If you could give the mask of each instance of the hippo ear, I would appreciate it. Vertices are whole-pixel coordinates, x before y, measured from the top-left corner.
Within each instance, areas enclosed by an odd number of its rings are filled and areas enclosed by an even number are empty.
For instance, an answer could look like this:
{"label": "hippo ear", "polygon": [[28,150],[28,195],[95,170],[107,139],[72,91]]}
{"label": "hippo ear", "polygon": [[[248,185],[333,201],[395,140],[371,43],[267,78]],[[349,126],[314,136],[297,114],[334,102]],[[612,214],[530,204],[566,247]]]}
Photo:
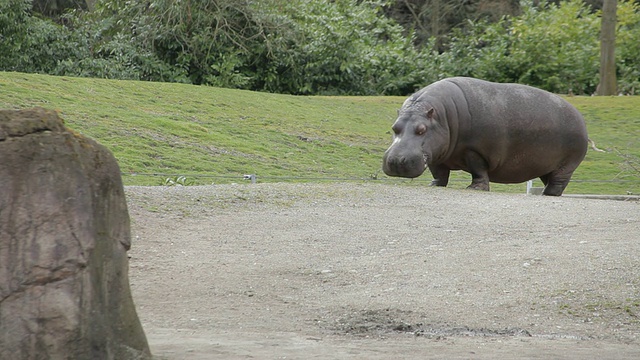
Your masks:
{"label": "hippo ear", "polygon": [[432,119],[433,119],[435,111],[433,107],[431,107],[427,112],[427,118]]}

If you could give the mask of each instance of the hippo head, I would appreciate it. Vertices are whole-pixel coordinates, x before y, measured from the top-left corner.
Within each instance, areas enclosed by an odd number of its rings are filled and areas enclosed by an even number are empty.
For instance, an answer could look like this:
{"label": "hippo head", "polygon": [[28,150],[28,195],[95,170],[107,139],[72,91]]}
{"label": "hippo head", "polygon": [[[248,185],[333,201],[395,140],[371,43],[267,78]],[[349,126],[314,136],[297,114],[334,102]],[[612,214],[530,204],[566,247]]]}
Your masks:
{"label": "hippo head", "polygon": [[447,151],[449,146],[449,137],[447,124],[439,121],[437,112],[433,107],[413,106],[406,108],[404,105],[392,127],[393,133],[393,142],[385,153],[383,159],[383,172],[390,176],[413,178],[420,176],[429,165],[436,163],[441,159]]}

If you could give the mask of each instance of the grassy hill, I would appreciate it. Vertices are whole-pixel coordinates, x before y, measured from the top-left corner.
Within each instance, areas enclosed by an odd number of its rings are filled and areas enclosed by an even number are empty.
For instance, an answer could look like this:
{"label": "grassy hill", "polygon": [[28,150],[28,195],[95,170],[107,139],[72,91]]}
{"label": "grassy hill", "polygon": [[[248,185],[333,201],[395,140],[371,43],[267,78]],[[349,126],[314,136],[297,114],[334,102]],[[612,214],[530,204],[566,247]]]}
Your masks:
{"label": "grassy hill", "polygon": [[[427,184],[432,178],[426,174],[416,180],[390,179],[380,171],[382,154],[391,142],[390,127],[404,98],[398,97],[302,97],[179,84],[59,77],[40,75],[0,72],[0,108],[16,109],[38,106],[57,109],[69,127],[97,140],[112,151],[120,164],[125,184],[156,185],[185,176],[188,184],[241,182],[244,174],[256,174],[260,182],[293,181],[370,180],[374,179],[420,185]],[[585,115],[591,138],[607,153],[589,151],[584,162],[576,172],[566,193],[623,194],[640,192],[640,170],[637,162],[640,155],[640,97],[569,97],[570,101]],[[457,172],[452,178],[452,187],[465,188],[471,180],[468,174]],[[494,191],[524,192],[524,185],[497,185],[491,185]]]}

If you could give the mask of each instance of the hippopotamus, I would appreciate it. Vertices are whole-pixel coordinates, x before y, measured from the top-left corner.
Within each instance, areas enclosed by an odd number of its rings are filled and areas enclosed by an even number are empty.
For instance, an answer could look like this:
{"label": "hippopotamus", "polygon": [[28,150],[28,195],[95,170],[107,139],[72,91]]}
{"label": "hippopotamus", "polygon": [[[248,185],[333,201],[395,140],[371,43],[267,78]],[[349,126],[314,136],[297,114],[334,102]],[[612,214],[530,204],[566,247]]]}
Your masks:
{"label": "hippopotamus", "polygon": [[392,127],[393,141],[383,157],[383,170],[387,175],[411,178],[419,177],[428,167],[433,177],[432,186],[447,186],[451,170],[462,170],[471,174],[473,182],[467,188],[489,191],[491,182],[502,183],[520,183],[539,177],[544,184],[543,195],[559,196],[563,193],[573,173],[585,157],[588,145],[588,137],[584,119],[578,110],[559,96],[543,90],[520,84],[495,83],[478,79],[463,77],[453,77],[438,81],[421,89],[405,100]]}

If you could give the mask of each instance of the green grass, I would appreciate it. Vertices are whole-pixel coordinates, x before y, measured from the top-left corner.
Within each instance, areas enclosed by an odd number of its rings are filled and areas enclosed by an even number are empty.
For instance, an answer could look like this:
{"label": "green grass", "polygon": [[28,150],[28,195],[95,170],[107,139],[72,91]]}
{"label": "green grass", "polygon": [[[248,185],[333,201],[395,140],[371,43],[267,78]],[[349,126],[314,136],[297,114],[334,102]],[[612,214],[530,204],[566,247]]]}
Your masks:
{"label": "green grass", "polygon": [[[405,97],[303,97],[177,84],[61,77],[16,73],[0,72],[0,108],[16,109],[40,106],[58,110],[68,127],[95,139],[110,149],[120,164],[125,185],[161,185],[168,178],[187,176],[189,183],[200,184],[239,182],[244,174],[257,174],[259,181],[322,181],[326,179],[377,179],[419,185],[427,184],[431,178],[426,174],[417,180],[389,179],[380,171],[381,157],[391,140],[390,127]],[[585,115],[591,138],[607,153],[590,151],[568,188],[566,193],[620,194],[640,193],[640,174],[629,167],[621,154],[640,158],[640,97],[569,97],[570,101]],[[452,187],[466,187],[471,179],[467,173],[458,172],[452,176]],[[524,185],[505,185],[493,184],[493,191],[524,192]]]}

